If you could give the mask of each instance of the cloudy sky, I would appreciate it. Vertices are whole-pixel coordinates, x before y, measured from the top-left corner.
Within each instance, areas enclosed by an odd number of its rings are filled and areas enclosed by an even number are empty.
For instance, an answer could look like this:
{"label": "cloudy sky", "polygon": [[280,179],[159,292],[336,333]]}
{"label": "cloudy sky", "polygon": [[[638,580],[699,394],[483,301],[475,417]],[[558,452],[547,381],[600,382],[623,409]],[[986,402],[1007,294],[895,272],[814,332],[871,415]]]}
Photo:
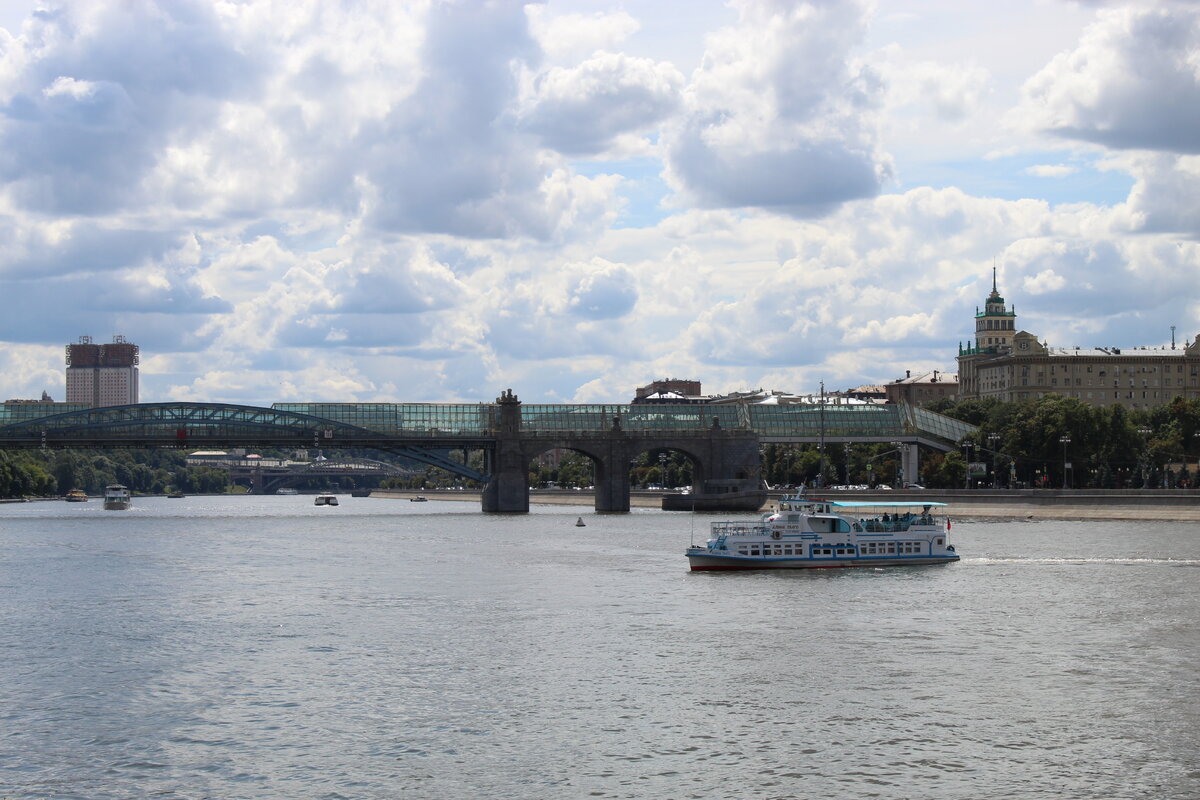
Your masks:
{"label": "cloudy sky", "polygon": [[142,346],[142,400],[488,402],[510,386],[526,402],[627,402],[636,387],[661,377],[697,378],[708,392],[765,388],[800,392],[889,381],[909,370],[949,370],[998,269],[1000,288],[1024,327],[1055,346],[1160,345],[1200,334],[1200,3],[1040,0],[733,0],[552,0],[539,4],[450,0],[3,0],[0,20],[0,397],[64,397],[63,346],[84,334],[106,342],[117,333]]}

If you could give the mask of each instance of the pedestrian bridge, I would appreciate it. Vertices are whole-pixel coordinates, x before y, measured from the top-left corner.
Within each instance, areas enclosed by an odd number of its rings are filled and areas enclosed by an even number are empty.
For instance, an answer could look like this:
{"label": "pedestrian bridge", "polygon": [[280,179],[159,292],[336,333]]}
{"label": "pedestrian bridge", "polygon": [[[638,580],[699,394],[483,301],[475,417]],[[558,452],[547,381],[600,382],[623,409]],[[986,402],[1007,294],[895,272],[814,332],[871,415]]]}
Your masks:
{"label": "pedestrian bridge", "polygon": [[[7,403],[0,407],[0,448],[165,447],[212,449],[218,447],[373,448],[444,468],[487,485],[506,486],[495,510],[521,510],[527,506],[527,464],[541,452],[558,448],[577,450],[591,457],[612,485],[605,491],[597,482],[597,509],[628,510],[628,465],[631,458],[652,449],[677,449],[692,460],[699,487],[707,480],[757,482],[760,443],[899,442],[947,451],[975,427],[911,405],[779,405],[521,404],[509,390],[493,403],[459,404],[377,403],[277,403],[268,408],[217,403],[153,403],[97,408],[48,403]],[[482,474],[449,457],[448,450],[484,450],[487,464]]]}

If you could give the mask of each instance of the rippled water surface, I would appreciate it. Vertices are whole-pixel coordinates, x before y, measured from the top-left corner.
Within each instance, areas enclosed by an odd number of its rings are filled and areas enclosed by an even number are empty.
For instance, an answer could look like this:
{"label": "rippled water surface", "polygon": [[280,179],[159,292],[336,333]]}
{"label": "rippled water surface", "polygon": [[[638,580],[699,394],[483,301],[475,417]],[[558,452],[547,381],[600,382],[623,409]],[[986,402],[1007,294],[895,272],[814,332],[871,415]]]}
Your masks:
{"label": "rippled water surface", "polygon": [[682,551],[715,518],[649,511],[599,516],[586,508],[536,507],[530,515],[482,515],[475,504],[342,497],[338,508],[314,508],[309,497],[142,499],[128,512],[103,512],[98,502],[0,505],[0,798],[818,798],[1144,798],[1200,798],[1200,531],[1196,524],[956,521],[952,535],[964,561],[943,567],[749,574],[689,573]]}

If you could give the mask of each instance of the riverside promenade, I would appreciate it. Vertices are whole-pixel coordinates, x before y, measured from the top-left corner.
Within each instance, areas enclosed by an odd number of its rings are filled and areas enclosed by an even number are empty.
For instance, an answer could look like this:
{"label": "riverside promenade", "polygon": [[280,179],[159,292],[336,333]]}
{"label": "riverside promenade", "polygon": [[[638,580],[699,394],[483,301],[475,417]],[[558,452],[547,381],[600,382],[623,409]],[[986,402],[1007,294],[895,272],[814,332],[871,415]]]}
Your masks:
{"label": "riverside promenade", "polygon": [[[896,501],[928,499],[946,503],[945,514],[953,518],[1159,520],[1200,521],[1200,490],[958,490],[897,491],[828,491],[820,495],[832,499],[887,503]],[[431,501],[442,500],[478,501],[478,492],[424,490],[420,491],[374,490],[371,497],[404,500],[421,495]],[[592,494],[584,491],[536,491],[530,492],[530,504],[542,505],[592,506]],[[661,492],[631,492],[630,504],[635,508],[660,508]],[[768,510],[779,500],[780,494],[773,492],[761,510]],[[818,494],[810,489],[809,496]]]}

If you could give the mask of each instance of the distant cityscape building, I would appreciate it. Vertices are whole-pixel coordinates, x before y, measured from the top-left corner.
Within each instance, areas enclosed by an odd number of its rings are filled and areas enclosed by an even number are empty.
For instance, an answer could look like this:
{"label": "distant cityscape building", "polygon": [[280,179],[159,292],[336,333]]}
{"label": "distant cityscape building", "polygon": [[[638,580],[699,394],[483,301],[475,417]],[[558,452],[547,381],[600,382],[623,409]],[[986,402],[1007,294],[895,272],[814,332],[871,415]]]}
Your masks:
{"label": "distant cityscape building", "polygon": [[845,390],[839,395],[852,399],[881,404],[888,401],[888,396],[884,386],[876,385],[863,385],[858,387]]}
{"label": "distant cityscape building", "polygon": [[139,347],[118,334],[110,344],[95,344],[89,336],[81,336],[78,342],[66,346],[66,384],[67,402],[85,404],[92,407],[98,407],[133,404],[138,402],[138,377]]}
{"label": "distant cityscape building", "polygon": [[645,386],[636,388],[633,404],[647,404],[651,403],[666,404],[703,404],[709,402],[711,398],[703,397],[701,393],[701,382],[692,380],[670,379],[655,381]]}
{"label": "distant cityscape building", "polygon": [[910,370],[906,370],[906,377],[887,384],[884,388],[887,403],[906,403],[919,406],[925,406],[938,400],[949,398],[953,399],[959,394],[958,375],[941,373],[936,371],[913,376]]}
{"label": "distant cityscape building", "polygon": [[1052,393],[1094,405],[1121,405],[1129,409],[1146,409],[1166,403],[1178,395],[1192,400],[1200,397],[1200,335],[1192,343],[1177,347],[1173,335],[1170,347],[1051,347],[1031,333],[1015,328],[1015,309],[1009,309],[998,291],[994,275],[993,286],[982,311],[976,310],[974,344],[959,344],[959,399],[996,398],[1005,401],[1033,400]]}

